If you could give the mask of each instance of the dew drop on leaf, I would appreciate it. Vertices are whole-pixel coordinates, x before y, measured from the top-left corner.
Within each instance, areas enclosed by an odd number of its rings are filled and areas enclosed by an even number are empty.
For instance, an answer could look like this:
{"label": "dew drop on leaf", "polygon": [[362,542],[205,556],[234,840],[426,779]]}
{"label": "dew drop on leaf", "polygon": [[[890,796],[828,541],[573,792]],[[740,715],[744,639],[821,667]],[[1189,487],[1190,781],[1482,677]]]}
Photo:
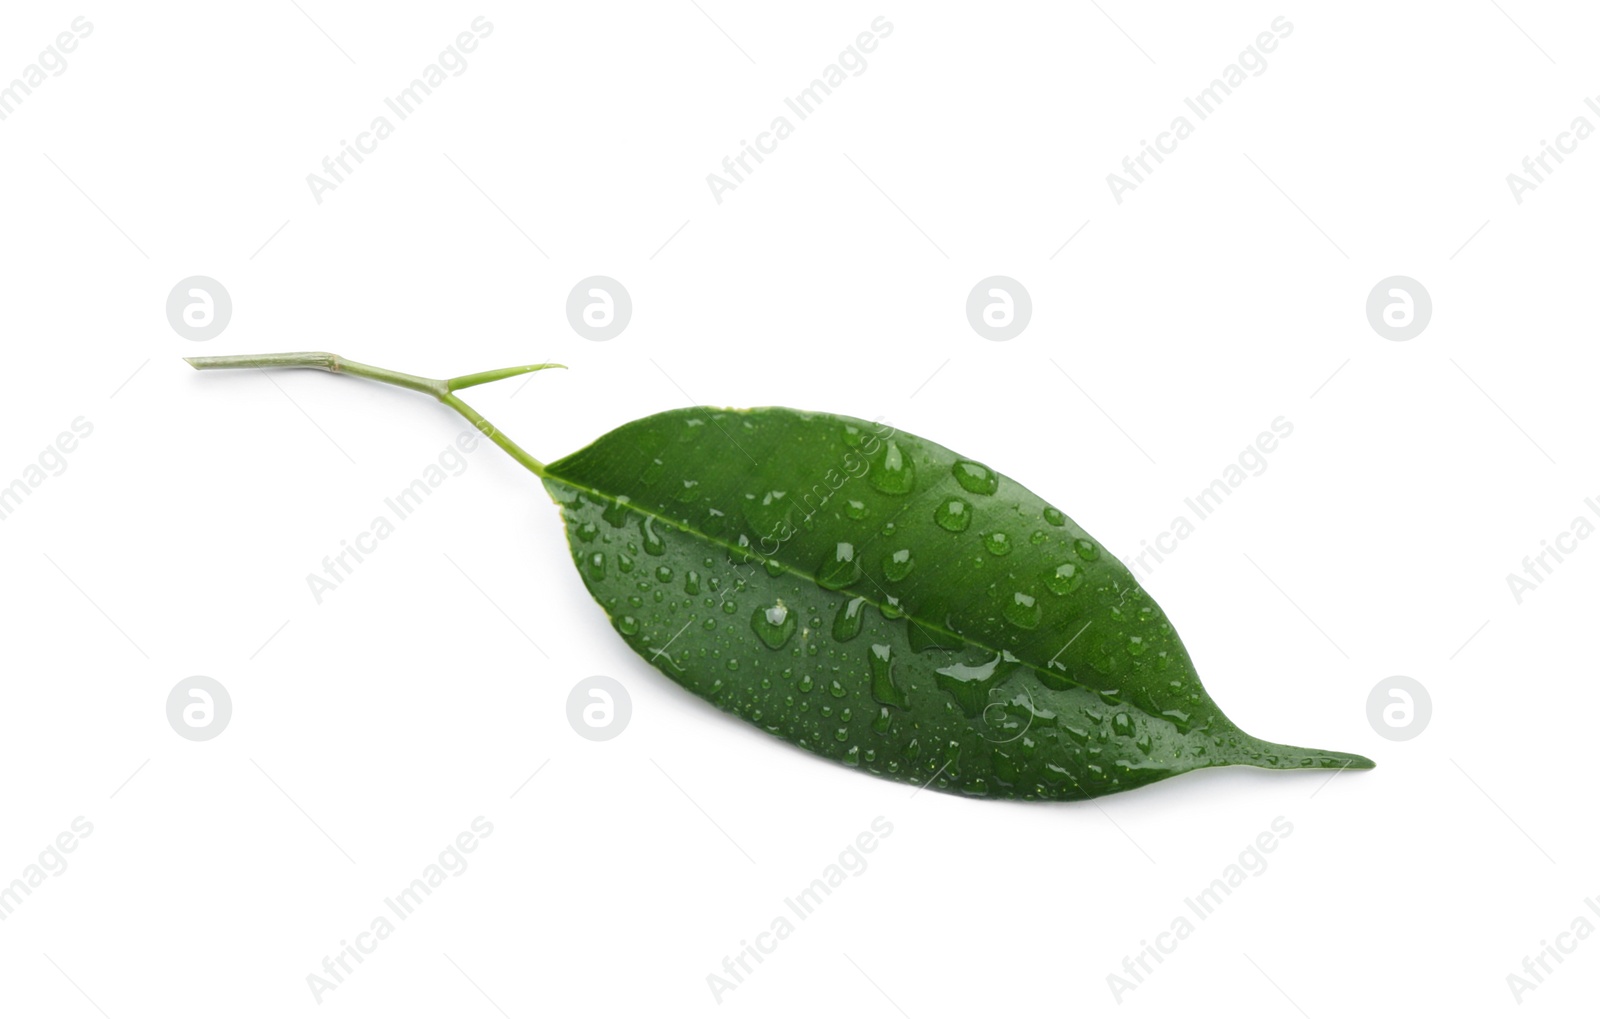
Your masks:
{"label": "dew drop on leaf", "polygon": [[1012,624],[1025,629],[1033,629],[1040,623],[1041,609],[1034,597],[1024,592],[1015,592],[1004,608],[1004,615]]}
{"label": "dew drop on leaf", "polygon": [[893,677],[893,658],[891,645],[885,644],[873,644],[869,650],[869,662],[872,676],[871,695],[878,703],[899,708],[903,710],[909,708],[909,699],[905,693],[896,687]]}
{"label": "dew drop on leaf", "polygon": [[934,511],[934,519],[939,526],[948,531],[958,533],[966,530],[971,521],[971,507],[966,501],[958,498],[951,498],[941,503]]}
{"label": "dew drop on leaf", "polygon": [[665,543],[655,531],[653,519],[649,516],[641,516],[639,527],[645,551],[652,556],[662,555],[665,551]]}
{"label": "dew drop on leaf", "polygon": [[998,486],[998,475],[983,464],[968,460],[958,460],[953,464],[952,473],[962,488],[969,492],[984,495],[994,494]]}
{"label": "dew drop on leaf", "polygon": [[861,632],[864,619],[863,607],[865,603],[865,597],[857,597],[846,600],[840,607],[832,624],[832,634],[835,640],[843,642],[852,639]]}
{"label": "dew drop on leaf", "polygon": [[891,439],[886,444],[884,459],[872,468],[869,474],[869,481],[875,489],[886,494],[901,495],[911,491],[915,481],[913,464],[902,452],[896,442]]}
{"label": "dew drop on leaf", "polygon": [[886,578],[891,581],[901,581],[912,572],[915,562],[909,549],[901,549],[885,555],[882,566]]}
{"label": "dew drop on leaf", "polygon": [[778,601],[774,605],[766,607],[758,607],[751,616],[751,626],[755,633],[766,646],[774,650],[780,649],[792,637],[797,627],[797,620],[782,602]]}
{"label": "dew drop on leaf", "polygon": [[1058,595],[1065,595],[1069,593],[1082,583],[1083,573],[1074,563],[1062,563],[1053,570],[1045,574],[1045,583],[1049,590]]}
{"label": "dew drop on leaf", "polygon": [[836,544],[833,555],[825,557],[818,569],[817,583],[828,590],[839,590],[860,579],[862,571],[856,556],[853,544],[848,542],[841,542]]}

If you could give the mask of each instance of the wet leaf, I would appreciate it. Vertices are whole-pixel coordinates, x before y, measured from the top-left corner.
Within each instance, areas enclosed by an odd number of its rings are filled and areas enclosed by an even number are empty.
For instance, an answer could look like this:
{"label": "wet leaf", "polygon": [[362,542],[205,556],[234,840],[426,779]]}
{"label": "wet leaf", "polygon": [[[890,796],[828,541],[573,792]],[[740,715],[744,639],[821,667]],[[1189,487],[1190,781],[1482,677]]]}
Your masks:
{"label": "wet leaf", "polygon": [[929,441],[858,419],[774,408],[736,412],[698,406],[628,423],[546,469],[546,485],[562,508],[579,576],[638,655],[703,699],[813,753],[887,777],[977,796],[1076,800],[1129,789],[1199,768],[1235,764],[1277,769],[1371,767],[1364,757],[1262,742],[1238,730],[1208,696],[1170,621],[1121,562],[1071,519],[1014,480]]}

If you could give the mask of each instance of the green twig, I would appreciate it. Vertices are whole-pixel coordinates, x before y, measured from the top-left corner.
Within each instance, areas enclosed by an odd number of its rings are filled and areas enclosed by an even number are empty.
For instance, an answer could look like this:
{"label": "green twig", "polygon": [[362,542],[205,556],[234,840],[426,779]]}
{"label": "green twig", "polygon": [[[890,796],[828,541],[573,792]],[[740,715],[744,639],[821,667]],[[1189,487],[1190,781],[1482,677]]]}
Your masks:
{"label": "green twig", "polygon": [[546,476],[544,464],[525,451],[479,413],[454,395],[454,391],[548,368],[565,368],[562,364],[547,363],[532,364],[465,375],[445,380],[425,378],[352,361],[327,352],[291,352],[259,355],[238,355],[184,358],[196,370],[248,368],[258,369],[300,367],[356,376],[428,394],[458,412],[486,436],[534,474],[542,478]]}

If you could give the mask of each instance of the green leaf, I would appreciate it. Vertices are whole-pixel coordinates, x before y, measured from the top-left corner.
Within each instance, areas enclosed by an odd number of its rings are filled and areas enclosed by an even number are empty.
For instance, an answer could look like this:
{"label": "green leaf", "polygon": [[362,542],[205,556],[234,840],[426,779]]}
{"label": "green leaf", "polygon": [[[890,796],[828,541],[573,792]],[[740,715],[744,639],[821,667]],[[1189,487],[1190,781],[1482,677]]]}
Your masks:
{"label": "green leaf", "polygon": [[1009,478],[926,440],[858,419],[775,408],[741,411],[691,407],[632,422],[547,467],[455,395],[458,390],[560,365],[534,364],[444,379],[414,376],[320,352],[186,358],[196,369],[308,368],[365,378],[428,394],[458,412],[544,483],[562,508],[573,556],[585,584],[634,651],[695,694],[807,750],[874,774],[977,796],[1073,800],[1122,791],[1199,768],[1236,764],[1276,769],[1373,767],[1367,758],[1262,742],[1235,727],[1207,695],[1169,621],[1127,569],[1067,516]]}
{"label": "green leaf", "polygon": [[1122,791],[1199,768],[1236,764],[1276,769],[1373,767],[1367,758],[1263,742],[1240,731],[1208,696],[1169,620],[1121,562],[1063,513],[1018,483],[935,443],[860,419],[774,408],[740,411],[699,407],[670,411],[627,424],[544,469],[545,485],[562,508],[575,564],[583,581],[624,639],[642,658],[700,697],[804,749],[875,774],[978,796],[1068,801]]}

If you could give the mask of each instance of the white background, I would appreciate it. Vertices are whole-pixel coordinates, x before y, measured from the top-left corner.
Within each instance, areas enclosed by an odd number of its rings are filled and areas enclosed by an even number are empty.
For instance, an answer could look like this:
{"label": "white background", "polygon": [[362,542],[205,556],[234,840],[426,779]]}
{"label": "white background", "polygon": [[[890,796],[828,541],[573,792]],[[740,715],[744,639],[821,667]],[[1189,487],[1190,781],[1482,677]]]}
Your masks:
{"label": "white background", "polygon": [[[0,527],[5,626],[0,883],[15,879],[78,816],[95,830],[0,927],[0,1010],[13,1015],[577,1014],[956,1015],[1000,1008],[1038,1014],[1348,1014],[1361,1007],[1494,1016],[1519,1009],[1506,980],[1600,895],[1593,857],[1594,541],[1517,604],[1505,580],[1596,497],[1592,246],[1600,140],[1588,140],[1519,205],[1504,180],[1600,94],[1595,13],[1573,4],[1135,6],[1127,3],[744,7],[726,2],[462,7],[287,1],[248,5],[10,5],[0,35],[0,80],[18,73],[80,14],[94,31],[0,126],[0,333],[6,341],[0,483],[10,483],[79,415],[94,432]],[[555,509],[529,474],[487,444],[320,606],[305,581],[462,431],[460,420],[419,395],[311,372],[196,374],[179,357],[301,348],[441,377],[548,358],[571,368],[474,390],[472,403],[547,460],[635,417],[684,404],[783,405],[888,419],[1020,478],[1125,556],[1138,551],[1280,414],[1294,435],[1144,582],[1178,626],[1212,695],[1244,729],[1270,739],[1369,754],[1377,770],[1337,775],[1217,769],[1085,804],[998,803],[914,791],[812,758],[698,702],[628,652],[578,582]],[[319,1007],[305,981],[479,815],[494,835]],[[495,28],[454,76],[319,205],[305,180],[482,13]],[[1105,180],[1280,15],[1294,32],[1142,186],[1115,202]],[[721,205],[704,181],[881,14],[894,33]],[[707,978],[880,815],[894,833],[719,1006]],[[1294,833],[1119,1006],[1106,981],[1279,816]],[[235,303],[229,328],[203,344],[178,336],[163,313],[168,290],[193,273],[221,280]],[[633,723],[611,743],[582,740],[566,719],[567,692],[590,675],[614,676],[632,695]],[[1009,343],[980,339],[962,310],[975,281],[1011,275],[1032,293],[1033,321]],[[592,273],[624,282],[635,316],[612,342],[585,341],[566,322],[566,293]],[[1391,675],[1413,676],[1432,694],[1433,722],[1409,743],[1384,740],[1367,721],[1368,692]],[[199,674],[231,691],[232,724],[207,743],[178,738],[164,715],[169,689]],[[1411,342],[1384,340],[1365,319],[1367,291],[1397,273],[1432,293],[1433,321]],[[1521,1014],[1566,1015],[1595,996],[1600,944],[1590,938],[1521,1005]]]}

